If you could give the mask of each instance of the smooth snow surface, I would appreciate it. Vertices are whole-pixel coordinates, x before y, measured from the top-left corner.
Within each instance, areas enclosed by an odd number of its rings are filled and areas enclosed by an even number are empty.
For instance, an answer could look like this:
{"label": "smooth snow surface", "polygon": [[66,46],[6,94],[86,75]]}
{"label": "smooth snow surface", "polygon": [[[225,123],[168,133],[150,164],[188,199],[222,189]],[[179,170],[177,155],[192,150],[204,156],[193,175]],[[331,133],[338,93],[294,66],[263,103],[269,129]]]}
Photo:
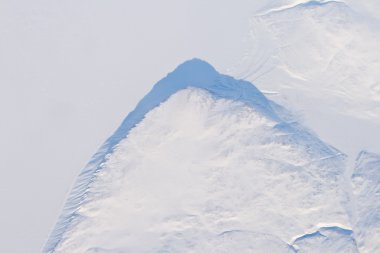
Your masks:
{"label": "smooth snow surface", "polygon": [[83,170],[69,199],[63,214],[44,251],[60,253],[200,252],[357,252],[357,243],[353,233],[353,209],[349,183],[346,176],[345,155],[321,141],[311,133],[292,121],[284,109],[265,98],[252,84],[219,74],[208,63],[195,59],[183,64],[156,85],[153,89],[128,116],[116,133],[107,141],[88,166]]}
{"label": "smooth snow surface", "polygon": [[[380,137],[378,133],[380,128],[380,45],[380,21],[359,11],[358,1],[294,1],[257,13],[251,20],[251,33],[248,41],[249,49],[240,63],[230,73],[240,78],[251,81],[261,90],[268,91],[267,95],[276,102],[297,113],[305,124],[316,132],[323,139],[349,155],[352,161],[361,150],[367,149],[380,154]],[[359,1],[366,5],[370,5],[371,1]]]}

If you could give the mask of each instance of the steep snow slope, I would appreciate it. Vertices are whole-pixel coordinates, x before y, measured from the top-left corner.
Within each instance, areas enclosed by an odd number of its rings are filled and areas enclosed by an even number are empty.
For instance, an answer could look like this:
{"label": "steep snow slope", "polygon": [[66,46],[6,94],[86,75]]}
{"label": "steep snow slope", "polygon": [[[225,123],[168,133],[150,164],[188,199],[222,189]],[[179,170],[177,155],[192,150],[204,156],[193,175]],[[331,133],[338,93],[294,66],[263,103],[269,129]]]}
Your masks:
{"label": "steep snow slope", "polygon": [[356,167],[352,176],[354,188],[354,194],[356,198],[357,214],[355,229],[357,234],[356,235],[360,252],[365,253],[370,253],[379,251],[380,247],[380,167],[380,155],[363,151],[360,154],[356,162]]}
{"label": "steep snow slope", "polygon": [[353,1],[342,2],[337,1],[286,2],[285,4],[260,12],[251,19],[251,38],[249,42],[250,48],[241,63],[231,72],[235,76],[254,82],[261,90],[265,91],[275,101],[297,113],[304,118],[306,124],[315,131],[325,140],[354,158],[360,150],[365,149],[380,152],[380,136],[378,132],[380,126],[380,47],[378,42],[380,38],[380,21],[370,16],[358,11],[360,3]]}
{"label": "steep snow slope", "polygon": [[285,110],[265,98],[252,84],[221,75],[205,62],[198,60],[193,60],[180,65],[177,69],[155,85],[153,89],[128,116],[116,133],[108,140],[81,174],[61,217],[43,252],[71,253],[184,252],[298,252],[357,252],[351,229],[351,214],[345,171],[345,156],[326,144],[294,122],[288,122]]}

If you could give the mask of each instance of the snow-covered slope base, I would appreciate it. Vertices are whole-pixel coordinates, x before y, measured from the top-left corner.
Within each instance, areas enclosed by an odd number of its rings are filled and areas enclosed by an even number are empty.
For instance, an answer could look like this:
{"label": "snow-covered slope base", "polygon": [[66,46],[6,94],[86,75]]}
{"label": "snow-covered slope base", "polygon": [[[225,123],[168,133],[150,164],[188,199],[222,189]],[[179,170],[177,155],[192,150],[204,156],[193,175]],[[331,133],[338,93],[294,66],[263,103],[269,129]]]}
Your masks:
{"label": "snow-covered slope base", "polygon": [[63,214],[44,251],[60,253],[95,253],[200,252],[357,252],[356,245],[351,229],[351,216],[348,187],[344,177],[345,156],[324,143],[297,124],[285,121],[281,108],[269,101],[251,84],[221,75],[206,63],[199,60],[193,60],[183,64],[167,77],[158,83],[129,116],[117,132],[107,142],[80,176]]}
{"label": "snow-covered slope base", "polygon": [[357,160],[356,167],[353,175],[354,195],[356,197],[357,213],[355,230],[361,252],[379,252],[380,248],[380,155],[362,151]]}

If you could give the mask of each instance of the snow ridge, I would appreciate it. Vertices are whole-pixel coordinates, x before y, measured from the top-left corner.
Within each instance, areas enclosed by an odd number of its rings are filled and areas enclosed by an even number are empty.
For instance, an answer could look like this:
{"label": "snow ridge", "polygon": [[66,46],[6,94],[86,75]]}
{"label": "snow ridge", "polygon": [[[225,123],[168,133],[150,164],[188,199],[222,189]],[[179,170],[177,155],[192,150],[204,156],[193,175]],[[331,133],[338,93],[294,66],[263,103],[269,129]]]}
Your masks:
{"label": "snow ridge", "polygon": [[[189,87],[197,87],[207,90],[214,95],[223,98],[235,100],[244,102],[255,108],[269,118],[278,119],[277,115],[273,111],[268,101],[260,91],[250,83],[242,80],[232,82],[233,78],[220,74],[208,63],[199,59],[195,59],[184,62],[165,78],[158,82],[148,94],[139,102],[134,111],[129,114],[116,131],[100,148],[85,168],[81,172],[68,198],[62,213],[44,249],[44,252],[53,252],[66,230],[75,225],[75,221],[81,220],[76,211],[79,207],[86,202],[88,185],[93,181],[95,173],[99,172],[102,163],[106,160],[107,154],[112,153],[113,149],[117,143],[128,135],[129,131],[144,118],[145,114],[165,101],[173,94],[182,89]],[[230,86],[233,82],[233,87]]]}
{"label": "snow ridge", "polygon": [[342,1],[333,1],[335,0],[328,1],[324,1],[310,0],[312,1],[308,1],[299,3],[297,2],[292,4],[286,5],[271,9],[265,11],[256,15],[258,17],[267,15],[271,14],[285,11],[296,8],[306,8],[323,6],[331,4],[346,4]]}

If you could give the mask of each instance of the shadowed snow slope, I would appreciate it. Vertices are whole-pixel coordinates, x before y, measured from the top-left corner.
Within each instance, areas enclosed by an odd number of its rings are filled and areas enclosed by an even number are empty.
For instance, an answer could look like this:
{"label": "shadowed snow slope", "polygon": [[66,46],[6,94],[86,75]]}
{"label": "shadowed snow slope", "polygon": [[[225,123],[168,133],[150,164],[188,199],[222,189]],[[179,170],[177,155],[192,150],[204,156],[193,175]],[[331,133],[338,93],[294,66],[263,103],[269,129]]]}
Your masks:
{"label": "shadowed snow slope", "polygon": [[152,90],[128,116],[113,136],[107,141],[80,175],[60,219],[43,252],[70,253],[82,253],[215,252],[357,252],[356,243],[352,235],[350,201],[345,174],[345,156],[333,148],[323,143],[319,139],[296,123],[287,122],[283,109],[268,100],[252,84],[219,74],[213,67],[203,61],[195,59],[183,64],[154,86]]}

